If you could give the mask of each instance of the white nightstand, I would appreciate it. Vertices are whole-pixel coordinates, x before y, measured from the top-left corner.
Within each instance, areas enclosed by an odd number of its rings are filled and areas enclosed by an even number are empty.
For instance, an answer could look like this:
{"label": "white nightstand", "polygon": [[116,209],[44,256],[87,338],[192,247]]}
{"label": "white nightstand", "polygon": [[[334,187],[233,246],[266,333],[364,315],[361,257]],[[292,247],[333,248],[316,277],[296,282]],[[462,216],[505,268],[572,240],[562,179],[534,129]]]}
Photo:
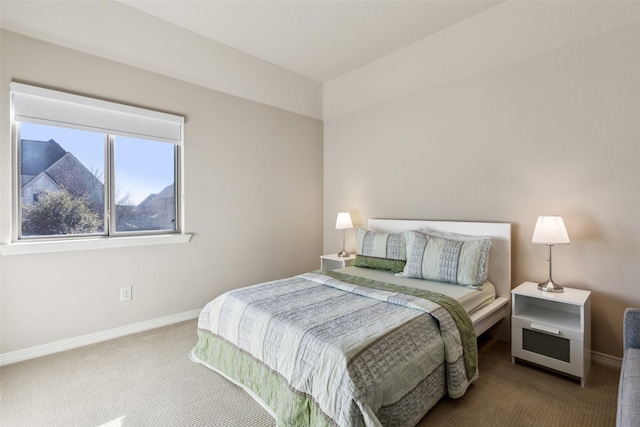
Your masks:
{"label": "white nightstand", "polygon": [[524,360],[580,378],[581,386],[585,385],[591,362],[591,311],[590,292],[564,287],[564,292],[560,293],[543,292],[537,288],[537,283],[525,282],[512,290],[512,362],[515,363],[516,358]]}
{"label": "white nightstand", "polygon": [[347,257],[340,257],[336,254],[329,255],[323,255],[320,257],[321,261],[321,270],[332,270],[346,267],[350,266],[355,259],[355,254],[352,254]]}

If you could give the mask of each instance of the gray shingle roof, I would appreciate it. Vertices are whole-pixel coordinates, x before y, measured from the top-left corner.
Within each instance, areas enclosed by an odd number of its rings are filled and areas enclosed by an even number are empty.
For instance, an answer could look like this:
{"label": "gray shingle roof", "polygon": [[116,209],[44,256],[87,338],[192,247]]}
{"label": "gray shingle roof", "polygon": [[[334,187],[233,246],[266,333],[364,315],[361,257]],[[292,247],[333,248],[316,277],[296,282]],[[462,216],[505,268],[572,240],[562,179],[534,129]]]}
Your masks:
{"label": "gray shingle roof", "polygon": [[39,141],[22,139],[20,149],[21,167],[22,175],[35,176],[44,171],[57,161],[67,153],[57,142],[52,139],[48,141]]}

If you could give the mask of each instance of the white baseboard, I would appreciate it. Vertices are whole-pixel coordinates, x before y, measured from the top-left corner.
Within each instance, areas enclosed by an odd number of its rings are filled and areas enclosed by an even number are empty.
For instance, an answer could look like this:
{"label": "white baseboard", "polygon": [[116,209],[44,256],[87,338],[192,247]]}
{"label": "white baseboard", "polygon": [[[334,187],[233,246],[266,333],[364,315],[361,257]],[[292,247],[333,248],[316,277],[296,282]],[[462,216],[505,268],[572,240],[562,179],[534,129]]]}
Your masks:
{"label": "white baseboard", "polygon": [[201,309],[190,311],[129,325],[104,331],[58,341],[51,343],[2,354],[0,354],[0,366],[3,366],[51,354],[105,341],[116,338],[184,321],[193,319],[199,316]]}
{"label": "white baseboard", "polygon": [[622,358],[613,356],[606,354],[594,351],[592,351],[591,354],[592,359],[592,363],[602,366],[608,367],[620,370],[622,365]]}

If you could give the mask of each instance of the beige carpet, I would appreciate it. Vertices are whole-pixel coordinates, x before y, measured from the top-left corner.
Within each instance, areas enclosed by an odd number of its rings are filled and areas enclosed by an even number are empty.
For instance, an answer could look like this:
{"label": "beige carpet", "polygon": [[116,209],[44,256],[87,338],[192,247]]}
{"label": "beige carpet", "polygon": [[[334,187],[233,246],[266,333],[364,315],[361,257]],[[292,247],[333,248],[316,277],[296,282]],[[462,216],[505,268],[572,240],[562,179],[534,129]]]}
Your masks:
{"label": "beige carpet", "polygon": [[[188,353],[196,341],[196,321],[191,321],[0,368],[0,425],[26,427],[69,427],[208,426],[232,427],[236,426],[275,427],[275,422],[260,406],[241,390],[214,373],[188,359]],[[463,398],[456,400],[445,398],[422,420],[419,426],[615,426],[618,371],[593,365],[586,387],[582,389],[577,381],[523,364],[512,364],[508,344],[489,340],[480,346],[480,377]]]}
{"label": "beige carpet", "polygon": [[585,388],[580,386],[579,380],[571,378],[520,362],[512,365],[509,344],[498,341],[487,341],[479,345],[480,369],[480,376],[462,398],[456,400],[448,398],[442,399],[423,419],[418,426],[506,426],[585,427],[589,426],[598,427],[615,426],[619,371],[601,366],[592,365]]}

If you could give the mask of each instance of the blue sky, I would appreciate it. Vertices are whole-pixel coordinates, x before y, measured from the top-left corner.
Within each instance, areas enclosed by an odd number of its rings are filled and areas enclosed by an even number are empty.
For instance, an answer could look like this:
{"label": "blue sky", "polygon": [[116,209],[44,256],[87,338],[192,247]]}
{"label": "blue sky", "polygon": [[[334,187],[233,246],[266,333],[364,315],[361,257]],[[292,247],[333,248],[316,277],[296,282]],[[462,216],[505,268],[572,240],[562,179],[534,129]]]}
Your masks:
{"label": "blue sky", "polygon": [[[137,204],[143,200],[150,194],[160,192],[168,185],[174,182],[174,145],[125,137],[116,136],[115,153],[115,168],[117,199],[128,193],[131,204]],[[20,139],[26,139],[47,141],[53,139],[66,150],[71,153],[86,167],[104,177],[105,162],[104,147],[104,135],[86,131],[22,122],[20,130]]]}

